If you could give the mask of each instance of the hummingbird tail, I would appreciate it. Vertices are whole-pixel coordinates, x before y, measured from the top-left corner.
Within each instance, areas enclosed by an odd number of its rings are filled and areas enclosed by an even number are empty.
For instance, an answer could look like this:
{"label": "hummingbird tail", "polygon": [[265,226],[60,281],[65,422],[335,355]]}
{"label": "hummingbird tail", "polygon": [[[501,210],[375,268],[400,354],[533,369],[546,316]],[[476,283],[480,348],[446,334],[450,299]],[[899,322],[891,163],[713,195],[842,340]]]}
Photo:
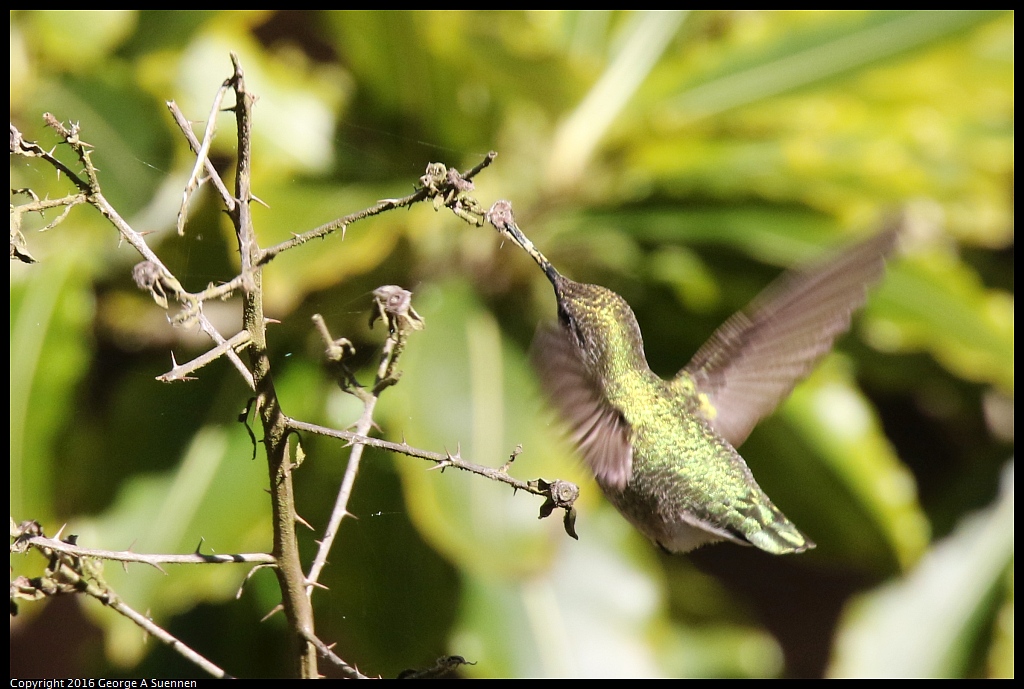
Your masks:
{"label": "hummingbird tail", "polygon": [[777,516],[782,518],[774,520],[757,530],[745,535],[747,541],[764,551],[778,555],[802,552],[815,547],[815,543],[808,538],[780,513]]}

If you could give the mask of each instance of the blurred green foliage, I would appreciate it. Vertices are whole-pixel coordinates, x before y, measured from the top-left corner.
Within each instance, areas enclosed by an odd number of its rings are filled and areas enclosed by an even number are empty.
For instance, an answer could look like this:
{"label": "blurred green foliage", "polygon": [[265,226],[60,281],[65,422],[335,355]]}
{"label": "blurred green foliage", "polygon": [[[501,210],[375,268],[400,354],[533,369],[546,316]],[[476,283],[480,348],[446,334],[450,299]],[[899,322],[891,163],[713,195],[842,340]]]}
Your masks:
{"label": "blurred green foliage", "polygon": [[[558,519],[536,520],[539,500],[466,475],[430,471],[418,460],[369,451],[324,580],[330,589],[314,593],[318,634],[364,672],[389,676],[454,652],[476,662],[459,670],[468,676],[1013,676],[1014,17],[1012,12],[601,12],[13,11],[10,17],[10,121],[46,148],[56,143],[39,116],[80,122],[109,198],[191,290],[234,276],[237,260],[230,229],[211,194],[196,196],[184,238],[172,230],[192,158],[162,104],[173,98],[191,120],[203,122],[235,50],[256,93],[253,191],[270,206],[253,208],[264,246],[409,189],[431,160],[468,169],[493,148],[500,156],[477,180],[478,200],[511,199],[521,226],[565,274],[618,290],[637,311],[652,368],[671,376],[721,322],[786,267],[864,234],[894,207],[908,207],[915,230],[853,330],[806,384],[741,448],[763,488],[820,546],[810,554],[781,558],[721,544],[684,557],[663,556],[622,522],[576,463],[539,395],[524,355],[537,322],[555,316],[550,287],[529,260],[494,235],[424,206],[385,215],[278,258],[265,270],[272,364],[286,414],[344,428],[359,408],[324,376],[310,314],[322,312],[333,332],[351,338],[369,368],[384,336],[367,328],[371,289],[391,282],[411,289],[428,329],[411,337],[400,384],[384,393],[378,415],[384,437],[498,466],[522,443],[511,471],[521,478],[564,478],[581,483],[577,542],[566,538]],[[198,381],[167,386],[153,378],[208,346],[197,333],[175,330],[129,276],[137,258],[95,211],[77,207],[57,229],[25,235],[38,264],[11,266],[11,515],[38,520],[53,534],[63,523],[89,547],[157,552],[268,550],[271,542],[265,468],[236,419],[248,392],[226,361],[202,370]],[[243,567],[175,567],[168,571],[106,567],[113,589],[235,675],[272,677],[284,673],[282,619],[257,620],[280,599],[273,576],[258,572],[237,601]],[[107,609],[85,600],[81,607],[24,605],[11,630],[12,675],[194,675],[197,671]],[[298,511],[318,530],[324,526],[348,453],[339,444],[304,437],[305,462],[297,477]],[[62,196],[66,182],[30,160],[11,158],[11,187]],[[234,155],[233,118],[221,115],[211,157],[226,172]],[[209,310],[225,334],[240,326],[235,300]],[[11,556],[17,574],[42,569],[38,556]],[[61,651],[45,643],[59,629]]]}

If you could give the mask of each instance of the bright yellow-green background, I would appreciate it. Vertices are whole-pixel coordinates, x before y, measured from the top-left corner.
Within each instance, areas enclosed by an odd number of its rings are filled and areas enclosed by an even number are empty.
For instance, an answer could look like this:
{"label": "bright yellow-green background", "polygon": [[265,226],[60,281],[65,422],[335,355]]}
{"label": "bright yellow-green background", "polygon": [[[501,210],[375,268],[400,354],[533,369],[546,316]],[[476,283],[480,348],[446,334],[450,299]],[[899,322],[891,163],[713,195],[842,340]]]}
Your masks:
{"label": "bright yellow-green background", "polygon": [[[172,228],[191,160],[163,105],[172,99],[201,126],[235,50],[257,95],[253,191],[270,206],[253,211],[264,246],[384,198],[405,195],[431,160],[468,169],[493,148],[500,157],[476,182],[479,201],[512,200],[521,226],[567,276],[608,285],[625,296],[639,315],[652,368],[667,376],[683,365],[715,327],[786,267],[871,231],[888,210],[909,207],[915,230],[849,337],[741,449],[764,488],[819,547],[809,554],[779,558],[726,544],[670,558],[630,531],[575,462],[539,396],[524,355],[536,323],[555,314],[549,286],[529,260],[486,228],[473,228],[426,205],[360,224],[273,261],[265,277],[273,366],[286,414],[344,428],[359,412],[319,369],[320,348],[308,316],[319,311],[371,366],[383,336],[366,325],[372,288],[393,282],[410,288],[428,329],[411,337],[400,385],[387,391],[377,414],[383,436],[497,466],[521,443],[512,472],[523,479],[564,477],[581,483],[577,542],[568,539],[558,519],[536,520],[540,500],[469,476],[430,471],[418,460],[369,451],[324,580],[331,590],[315,592],[318,633],[365,673],[391,676],[453,652],[477,663],[462,670],[468,676],[1013,676],[1013,358],[1014,16],[1004,12],[418,12],[11,12],[11,119],[28,138],[54,145],[40,114],[81,122],[108,196],[191,290],[231,277],[238,266],[229,227],[211,194],[199,192],[183,239]],[[207,346],[195,333],[170,328],[161,310],[131,283],[132,252],[90,208],[76,208],[56,230],[25,233],[38,265],[11,267],[11,516],[39,520],[51,535],[64,523],[88,547],[160,552],[268,550],[267,474],[236,418],[248,394],[229,364],[219,361],[188,384],[161,385],[153,378]],[[279,599],[272,575],[259,572],[236,602],[243,567],[108,568],[106,577],[122,597],[238,676],[284,674],[281,618],[257,622]],[[95,601],[23,605],[12,629],[12,675],[181,676],[198,672]],[[299,512],[321,532],[348,453],[339,445],[306,437],[298,485]],[[19,157],[11,160],[11,186],[57,197],[68,190],[48,169]],[[234,119],[222,114],[212,157],[228,176],[234,149]],[[225,335],[240,327],[238,302],[209,305]],[[15,575],[41,571],[35,555],[12,557]]]}

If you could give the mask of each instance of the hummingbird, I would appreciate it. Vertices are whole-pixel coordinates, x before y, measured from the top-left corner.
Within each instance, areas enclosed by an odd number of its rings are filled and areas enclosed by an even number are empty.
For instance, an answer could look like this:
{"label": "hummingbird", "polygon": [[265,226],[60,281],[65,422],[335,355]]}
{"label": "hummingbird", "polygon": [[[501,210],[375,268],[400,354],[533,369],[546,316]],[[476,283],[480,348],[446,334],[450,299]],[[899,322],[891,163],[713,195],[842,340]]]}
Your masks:
{"label": "hummingbird", "polygon": [[560,274],[516,225],[509,202],[498,201],[487,214],[488,221],[530,255],[552,283],[557,303],[557,323],[539,327],[531,349],[531,358],[549,398],[571,428],[573,441],[608,500],[643,534],[668,553],[684,553],[706,544],[724,541],[755,547],[772,554],[799,553],[816,546],[769,499],[737,450],[760,419],[772,413],[849,327],[852,313],[866,302],[866,290],[883,276],[885,259],[896,246],[898,223],[816,265],[783,275],[723,324],[672,379],[666,381],[649,369],[637,320],[626,300],[606,287],[576,282]]}

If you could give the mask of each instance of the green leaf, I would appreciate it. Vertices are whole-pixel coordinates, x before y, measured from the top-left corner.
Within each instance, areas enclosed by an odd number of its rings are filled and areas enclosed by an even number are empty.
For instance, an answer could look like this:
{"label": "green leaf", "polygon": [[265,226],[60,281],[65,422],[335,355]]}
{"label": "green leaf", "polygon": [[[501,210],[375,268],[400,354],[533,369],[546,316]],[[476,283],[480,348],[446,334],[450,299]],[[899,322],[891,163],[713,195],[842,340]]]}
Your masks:
{"label": "green leaf", "polygon": [[61,469],[59,440],[65,425],[74,415],[74,393],[86,372],[85,368],[92,345],[89,326],[95,306],[88,282],[88,267],[73,250],[51,256],[43,262],[29,266],[12,264],[10,353],[10,515],[17,521],[33,519],[45,524],[63,511],[51,489],[56,475]]}
{"label": "green leaf", "polygon": [[754,54],[733,53],[710,75],[690,79],[696,82],[683,90],[672,103],[673,107],[686,112],[691,116],[709,117],[729,109],[818,84],[934,44],[962,33],[996,15],[990,11],[878,11],[860,17],[852,13],[835,13],[830,20],[815,23],[803,30],[784,30],[773,40],[760,45]]}
{"label": "green leaf", "polygon": [[930,535],[929,522],[918,501],[914,477],[901,462],[886,438],[876,413],[854,383],[849,369],[838,356],[831,356],[804,382],[797,387],[781,409],[785,418],[812,450],[820,465],[816,471],[808,471],[797,465],[798,461],[806,466],[807,457],[795,460],[784,444],[772,453],[771,470],[775,472],[775,482],[784,485],[765,489],[778,500],[814,503],[817,514],[799,519],[797,509],[790,515],[799,524],[804,523],[821,550],[858,567],[875,566],[885,572],[888,561],[895,560],[903,569],[915,563],[927,546]]}
{"label": "green leaf", "polygon": [[1014,474],[1012,460],[1004,472],[1001,494],[996,502],[981,512],[964,519],[951,536],[934,545],[914,570],[903,578],[857,599],[849,605],[840,626],[829,674],[834,677],[899,677],[932,678],[965,677],[971,671],[969,651],[988,634],[992,597],[999,594],[1008,567],[1012,567],[1014,548]]}
{"label": "green leaf", "polygon": [[1012,395],[1014,387],[1014,306],[1012,296],[997,290],[985,289],[974,270],[946,254],[936,252],[903,261],[894,266],[869,311],[872,318],[867,334],[868,339],[880,349],[892,351],[928,351],[954,374],[969,380],[991,384]]}

